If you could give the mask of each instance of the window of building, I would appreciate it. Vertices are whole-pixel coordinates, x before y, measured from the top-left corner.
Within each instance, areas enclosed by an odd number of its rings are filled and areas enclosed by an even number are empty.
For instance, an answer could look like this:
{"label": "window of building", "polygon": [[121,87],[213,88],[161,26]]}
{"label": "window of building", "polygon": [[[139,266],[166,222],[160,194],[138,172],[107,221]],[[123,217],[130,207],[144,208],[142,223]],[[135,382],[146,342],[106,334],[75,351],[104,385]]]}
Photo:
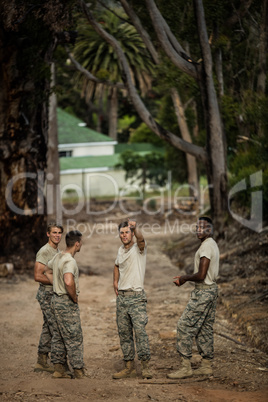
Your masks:
{"label": "window of building", "polygon": [[72,155],[72,150],[69,150],[65,151],[59,151],[59,157],[71,157]]}

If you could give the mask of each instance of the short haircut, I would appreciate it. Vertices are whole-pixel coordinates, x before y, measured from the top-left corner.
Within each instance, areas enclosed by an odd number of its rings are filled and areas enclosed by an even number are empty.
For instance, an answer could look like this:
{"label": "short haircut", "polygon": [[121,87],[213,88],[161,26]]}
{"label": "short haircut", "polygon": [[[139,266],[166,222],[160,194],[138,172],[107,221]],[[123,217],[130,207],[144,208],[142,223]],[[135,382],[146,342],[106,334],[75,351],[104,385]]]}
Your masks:
{"label": "short haircut", "polygon": [[69,248],[74,246],[76,242],[78,242],[80,243],[82,237],[82,233],[80,231],[76,230],[72,230],[66,234],[66,238],[65,239],[67,247]]}
{"label": "short haircut", "polygon": [[[120,233],[120,229],[125,227],[129,227],[129,222],[127,221],[123,221],[125,222],[121,222],[118,226],[118,230]],[[132,230],[134,229],[130,228],[132,232],[134,231]]]}
{"label": "short haircut", "polygon": [[211,235],[213,235],[214,231],[213,223],[212,222],[211,218],[204,216],[201,217],[200,218],[199,216],[198,221],[206,221],[208,224],[208,226],[210,230]]}
{"label": "short haircut", "polygon": [[204,216],[201,217],[200,218],[199,216],[198,221],[202,220],[208,222],[212,227],[213,225],[211,218]]}
{"label": "short haircut", "polygon": [[47,228],[47,232],[50,233],[53,227],[55,227],[61,230],[61,232],[62,234],[64,230],[62,225],[59,224],[55,222],[52,222],[48,224]]}

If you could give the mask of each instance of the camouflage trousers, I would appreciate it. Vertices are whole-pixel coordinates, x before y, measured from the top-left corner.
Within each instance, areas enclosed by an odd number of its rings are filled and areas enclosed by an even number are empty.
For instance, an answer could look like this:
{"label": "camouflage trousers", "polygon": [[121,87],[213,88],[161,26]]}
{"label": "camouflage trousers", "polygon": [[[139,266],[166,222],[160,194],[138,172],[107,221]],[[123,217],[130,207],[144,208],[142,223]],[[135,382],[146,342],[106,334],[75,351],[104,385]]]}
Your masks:
{"label": "camouflage trousers", "polygon": [[133,329],[135,334],[136,347],[139,360],[150,360],[150,352],[148,336],[145,329],[148,319],[146,309],[147,300],[145,292],[135,292],[129,296],[127,292],[123,295],[117,295],[117,301],[116,318],[121,347],[125,361],[134,360],[135,356],[135,351],[133,333]]}
{"label": "camouflage trousers", "polygon": [[43,323],[42,330],[39,341],[38,350],[38,354],[45,354],[50,353],[51,349],[51,343],[53,331],[53,324],[54,316],[51,309],[51,299],[53,295],[53,291],[48,291],[44,286],[40,285],[37,293],[36,298],[40,305],[43,316]]}
{"label": "camouflage trousers", "polygon": [[218,293],[218,289],[216,285],[215,287],[208,288],[206,289],[196,289],[192,291],[190,300],[177,324],[177,352],[184,357],[191,358],[192,354],[192,347],[193,339],[195,338],[199,354],[204,358],[210,360],[214,358],[213,337],[213,326],[215,319],[216,306]]}
{"label": "camouflage trousers", "polygon": [[80,312],[78,304],[73,302],[68,295],[58,296],[54,294],[51,302],[52,308],[55,318],[53,329],[51,360],[53,364],[66,364],[67,355],[69,362],[73,369],[80,369],[84,367],[83,358],[83,337],[80,316]]}

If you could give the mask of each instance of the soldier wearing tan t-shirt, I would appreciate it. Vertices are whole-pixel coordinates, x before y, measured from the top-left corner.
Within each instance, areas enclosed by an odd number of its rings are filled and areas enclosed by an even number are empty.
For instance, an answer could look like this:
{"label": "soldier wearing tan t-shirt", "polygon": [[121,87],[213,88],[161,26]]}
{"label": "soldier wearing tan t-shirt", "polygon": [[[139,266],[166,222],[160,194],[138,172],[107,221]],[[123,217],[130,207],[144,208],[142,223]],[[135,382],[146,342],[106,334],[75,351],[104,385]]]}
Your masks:
{"label": "soldier wearing tan t-shirt", "polygon": [[53,316],[51,310],[51,300],[53,293],[52,285],[44,273],[46,269],[46,266],[51,259],[59,252],[58,245],[60,242],[63,231],[63,227],[55,223],[48,224],[47,231],[48,243],[39,250],[36,256],[36,260],[34,270],[34,278],[36,282],[39,282],[39,288],[36,296],[41,308],[43,316],[43,324],[38,347],[38,359],[34,371],[38,372],[45,371],[53,372],[55,370],[47,364],[48,355],[51,351],[51,342],[53,330]]}
{"label": "soldier wearing tan t-shirt", "polygon": [[[115,379],[127,378],[136,376],[136,370],[134,365],[135,351],[134,345],[133,332],[135,333],[136,345],[138,358],[141,362],[143,378],[153,378],[149,367],[150,353],[149,342],[145,327],[148,321],[146,309],[147,299],[144,290],[144,278],[145,274],[147,246],[142,234],[138,228],[136,221],[129,220],[118,225],[119,235],[122,245],[119,249],[115,263],[114,270],[114,290],[117,298],[116,305],[116,312],[118,331],[125,364],[125,368],[112,376]],[[137,242],[133,243],[135,235]]]}
{"label": "soldier wearing tan t-shirt", "polygon": [[[215,319],[216,303],[218,294],[218,290],[216,282],[219,271],[219,251],[216,241],[212,238],[213,228],[211,219],[207,217],[200,217],[197,223],[196,234],[201,244],[195,255],[194,264],[194,273],[190,275],[176,276],[174,282],[176,286],[182,286],[185,282],[190,281],[195,282],[195,289],[192,291],[190,300],[177,324],[177,350],[181,358],[181,367],[178,371],[168,374],[168,378],[175,379],[185,378],[194,375],[212,375],[212,360],[214,356],[213,341],[213,326]],[[202,358],[201,365],[197,370],[192,371],[190,359],[192,355],[192,343],[195,338],[198,351]]]}
{"label": "soldier wearing tan t-shirt", "polygon": [[82,244],[82,234],[77,229],[66,233],[66,249],[57,255],[48,263],[48,267],[53,273],[49,271],[45,272],[47,276],[53,284],[52,311],[55,317],[53,328],[52,347],[51,360],[54,365],[54,370],[53,377],[58,378],[71,378],[70,374],[67,369],[67,356],[70,365],[74,372],[74,378],[83,378],[85,375],[84,371],[83,352],[83,338],[78,301],[79,289],[79,270],[76,262],[74,258],[75,254],[81,250]]}

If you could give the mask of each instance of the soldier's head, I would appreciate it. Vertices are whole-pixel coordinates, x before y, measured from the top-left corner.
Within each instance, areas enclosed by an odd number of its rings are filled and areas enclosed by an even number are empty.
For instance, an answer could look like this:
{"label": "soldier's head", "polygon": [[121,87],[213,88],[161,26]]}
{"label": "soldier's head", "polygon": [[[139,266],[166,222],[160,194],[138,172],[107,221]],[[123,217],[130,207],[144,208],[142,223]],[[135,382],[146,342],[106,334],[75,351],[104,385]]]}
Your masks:
{"label": "soldier's head", "polygon": [[203,216],[201,217],[199,217],[197,222],[196,229],[196,233],[198,238],[202,241],[209,237],[211,237],[213,234],[213,225],[212,221],[209,217]]}
{"label": "soldier's head", "polygon": [[54,227],[55,228],[62,230],[61,231],[62,234],[64,230],[62,225],[59,224],[55,222],[50,222],[47,227],[47,233],[50,233]]}
{"label": "soldier's head", "polygon": [[124,245],[125,246],[129,245],[133,241],[134,231],[134,230],[129,227],[129,225],[128,221],[123,221],[125,222],[121,222],[118,227],[119,235],[121,241]]}
{"label": "soldier's head", "polygon": [[47,229],[47,233],[48,241],[51,246],[56,246],[60,243],[63,231],[63,226],[54,222],[52,222],[48,224]]}
{"label": "soldier's head", "polygon": [[82,234],[80,231],[76,230],[72,230],[66,234],[66,238],[65,239],[67,248],[69,249],[74,247],[75,248],[75,252],[79,252],[82,246]]}

